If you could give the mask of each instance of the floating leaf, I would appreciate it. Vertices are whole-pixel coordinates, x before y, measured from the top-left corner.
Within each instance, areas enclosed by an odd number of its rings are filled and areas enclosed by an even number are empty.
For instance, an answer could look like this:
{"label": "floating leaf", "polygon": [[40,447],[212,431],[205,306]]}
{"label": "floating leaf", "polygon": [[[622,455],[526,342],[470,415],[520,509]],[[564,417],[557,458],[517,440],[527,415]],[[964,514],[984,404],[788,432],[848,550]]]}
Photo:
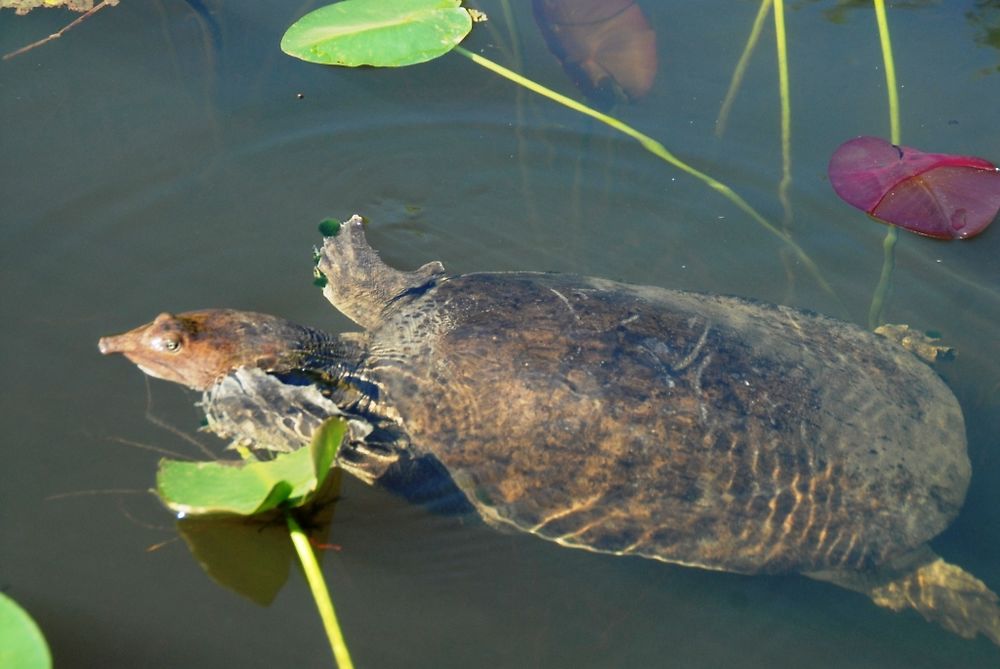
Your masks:
{"label": "floating leaf", "polygon": [[[203,570],[217,583],[263,606],[270,604],[287,580],[291,563],[295,560],[295,553],[282,512],[274,511],[249,517],[229,514],[205,517],[189,517],[177,521],[178,531]],[[296,509],[296,513],[314,543],[322,543],[327,540],[334,513],[334,501],[339,494],[340,482],[340,470],[334,470],[307,506]]]}
{"label": "floating leaf", "polygon": [[345,0],[308,13],[287,29],[281,41],[281,49],[289,55],[314,63],[354,67],[363,65],[397,67],[428,61],[446,53],[462,41],[472,28],[472,19],[468,11],[461,7],[461,0]]}
{"label": "floating leaf", "polygon": [[45,640],[39,628],[26,611],[13,600],[0,592],[0,667],[26,669],[49,669],[52,665],[51,656]]}
{"label": "floating leaf", "polygon": [[231,462],[186,462],[166,459],[161,460],[157,478],[157,493],[168,508],[184,516],[197,515],[226,514],[250,515],[261,513],[282,506],[301,504],[322,485],[333,462],[346,429],[346,421],[340,418],[331,418],[319,429],[310,446],[291,453],[282,454],[269,461]]}
{"label": "floating leaf", "polygon": [[652,86],[658,66],[655,34],[644,13],[634,0],[533,0],[534,16],[551,52],[560,60],[566,73],[586,96],[608,107],[620,100],[634,101],[646,95]]}
{"label": "floating leaf", "polygon": [[942,239],[965,239],[980,233],[995,219],[1000,209],[1000,174],[995,165],[981,158],[928,153],[907,147],[897,146],[879,138],[866,136],[856,138],[841,145],[833,154],[827,171],[834,189],[841,198],[881,221],[902,227],[915,233]]}

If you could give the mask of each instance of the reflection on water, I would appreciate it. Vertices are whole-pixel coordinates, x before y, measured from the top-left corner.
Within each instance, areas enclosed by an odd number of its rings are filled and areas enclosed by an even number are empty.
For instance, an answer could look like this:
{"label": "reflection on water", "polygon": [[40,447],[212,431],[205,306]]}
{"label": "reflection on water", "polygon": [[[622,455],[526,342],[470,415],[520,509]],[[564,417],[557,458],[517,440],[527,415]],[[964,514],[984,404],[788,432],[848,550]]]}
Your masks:
{"label": "reflection on water", "polygon": [[[3,532],[1,587],[34,614],[52,642],[57,662],[84,666],[218,666],[225,663],[316,665],[327,658],[307,593],[295,577],[270,609],[260,609],[210,584],[177,541],[148,555],[143,549],[165,537],[143,525],[170,522],[139,497],[90,496],[45,502],[47,496],[76,490],[149,488],[157,456],[119,445],[116,436],[173,448],[176,439],[145,421],[146,384],[135,371],[98,358],[97,336],[152,318],[158,310],[226,306],[270,312],[333,331],[352,328],[312,287],[310,256],[318,220],[359,212],[371,218],[371,241],[389,263],[410,269],[437,258],[451,271],[550,269],[784,302],[863,323],[881,264],[882,229],[837,201],[823,175],[832,148],[855,134],[888,134],[883,77],[871,11],[859,6],[833,24],[822,16],[835,2],[804,3],[788,15],[793,131],[792,234],[836,289],[833,299],[733,206],[608,131],[522,92],[456,57],[401,71],[340,71],[302,64],[279,54],[279,36],[304,7],[205,2],[217,32],[186,3],[121,3],[40,50],[3,64],[0,283],[7,316],[2,331],[5,371],[0,412],[6,432]],[[985,640],[963,641],[911,615],[883,612],[859,595],[801,578],[749,578],[588,554],[489,529],[468,517],[437,514],[346,479],[331,540],[343,548],[325,561],[345,630],[359,663],[372,666],[766,666],[993,667],[999,652]],[[772,35],[766,27],[721,141],[713,136],[714,119],[757,8],[755,3],[640,3],[655,31],[660,65],[655,85],[642,101],[614,113],[734,189],[773,220],[783,216],[777,193],[781,167]],[[990,229],[973,242],[947,244],[902,236],[888,320],[940,332],[959,355],[939,368],[965,411],[973,478],[964,510],[933,548],[995,588],[1000,587],[1000,384],[1000,280],[996,271],[998,232]],[[998,160],[995,116],[1000,90],[980,73],[996,67],[996,50],[979,46],[990,4],[969,1],[889,11],[900,78],[904,144]],[[518,30],[510,33],[501,1],[480,3],[492,21],[474,31],[468,46],[502,62],[515,51],[528,75],[567,93],[575,92],[535,28],[529,3],[508,3]],[[60,28],[64,16],[37,13],[0,19],[0,50],[6,52]],[[154,381],[149,387],[156,414],[191,434],[199,427],[192,396]]]}

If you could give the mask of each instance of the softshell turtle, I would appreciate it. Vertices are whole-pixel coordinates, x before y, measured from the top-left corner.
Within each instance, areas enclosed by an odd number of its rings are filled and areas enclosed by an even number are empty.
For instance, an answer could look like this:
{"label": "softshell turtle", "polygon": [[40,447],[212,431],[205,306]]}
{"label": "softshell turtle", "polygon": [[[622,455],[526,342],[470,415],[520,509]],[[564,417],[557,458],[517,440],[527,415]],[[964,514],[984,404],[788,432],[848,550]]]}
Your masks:
{"label": "softshell turtle", "polygon": [[512,526],[566,546],[748,574],[798,572],[866,593],[878,604],[898,610],[908,606],[966,638],[982,632],[1000,646],[1000,614],[996,595],[975,577],[937,557],[925,543],[948,526],[962,505],[970,477],[963,417],[957,399],[932,369],[899,345],[844,322],[799,310],[740,299],[550,273],[478,273],[449,277],[438,262],[407,273],[386,266],[365,240],[361,219],[355,216],[324,242],[319,259],[327,299],[365,331],[332,336],[267,315],[221,310],[162,315],[146,326],[99,342],[103,353],[122,352],[147,373],[206,391],[203,403],[214,431],[267,448],[299,447],[323,418],[339,412],[351,418],[351,435],[338,460],[346,470],[374,482],[400,461],[430,459],[440,464],[486,522]]}

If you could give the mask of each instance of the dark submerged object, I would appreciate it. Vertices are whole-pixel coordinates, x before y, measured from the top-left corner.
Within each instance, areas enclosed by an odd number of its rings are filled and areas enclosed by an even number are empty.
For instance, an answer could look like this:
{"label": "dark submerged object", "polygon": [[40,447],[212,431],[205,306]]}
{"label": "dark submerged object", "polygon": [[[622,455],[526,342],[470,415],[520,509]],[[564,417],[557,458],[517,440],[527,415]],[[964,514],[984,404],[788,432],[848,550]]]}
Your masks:
{"label": "dark submerged object", "polygon": [[658,67],[655,33],[642,10],[634,0],[532,0],[534,16],[550,50],[559,60],[568,76],[587,97],[608,109],[618,102],[635,102],[645,97],[652,87]]}
{"label": "dark submerged object", "polygon": [[[270,316],[226,310],[161,316],[147,326],[101,341],[101,352],[122,352],[149,373],[205,390],[204,404],[212,430],[279,450],[299,447],[324,417],[340,412],[352,420],[351,440],[341,449],[340,466],[371,482],[405,461],[438,462],[487,522],[509,525],[567,546],[743,573],[799,572],[866,593],[877,603],[897,610],[908,607],[966,637],[982,633],[1000,645],[1000,616],[996,596],[979,580],[934,555],[925,543],[948,526],[962,505],[970,476],[962,412],[954,396],[930,367],[896,344],[849,324],[798,310],[733,298],[627,285],[600,279],[541,273],[480,273],[448,278],[439,262],[405,273],[386,266],[364,239],[361,218],[353,218],[324,243],[319,268],[327,278],[326,297],[366,332],[329,336]],[[161,343],[186,333],[173,348]]]}

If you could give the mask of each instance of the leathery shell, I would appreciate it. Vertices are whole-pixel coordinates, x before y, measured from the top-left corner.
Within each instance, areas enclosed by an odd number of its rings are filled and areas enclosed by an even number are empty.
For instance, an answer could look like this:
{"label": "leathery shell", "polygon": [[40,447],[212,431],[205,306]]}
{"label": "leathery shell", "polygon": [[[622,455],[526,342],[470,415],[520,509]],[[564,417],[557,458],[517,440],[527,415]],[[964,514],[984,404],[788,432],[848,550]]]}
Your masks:
{"label": "leathery shell", "polygon": [[970,475],[962,413],[954,396],[931,368],[894,343],[846,323],[794,309],[733,298],[622,284],[604,280],[542,273],[484,273],[437,279],[397,300],[370,332],[366,371],[402,417],[413,451],[435,455],[488,522],[509,524],[565,545],[746,573],[870,568],[921,544],[945,528],[963,503]]}

